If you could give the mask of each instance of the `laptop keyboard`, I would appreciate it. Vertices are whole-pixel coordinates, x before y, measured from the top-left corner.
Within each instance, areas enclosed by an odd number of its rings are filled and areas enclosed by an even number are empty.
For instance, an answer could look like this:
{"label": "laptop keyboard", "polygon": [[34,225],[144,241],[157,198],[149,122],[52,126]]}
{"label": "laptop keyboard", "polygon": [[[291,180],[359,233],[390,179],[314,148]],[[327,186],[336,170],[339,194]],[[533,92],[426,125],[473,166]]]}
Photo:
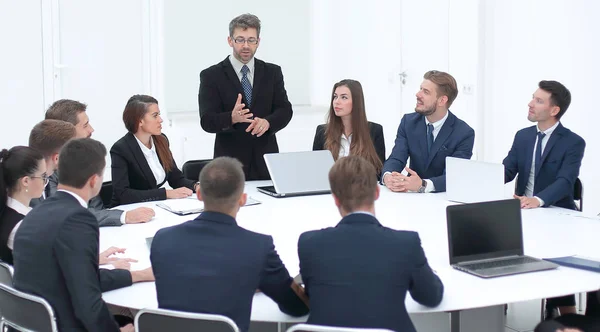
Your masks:
{"label": "laptop keyboard", "polygon": [[484,262],[478,263],[467,264],[463,264],[463,266],[471,270],[480,270],[494,268],[504,267],[516,265],[520,265],[528,263],[536,263],[540,260],[529,257],[523,256],[525,257],[519,257],[508,259],[493,261]]}

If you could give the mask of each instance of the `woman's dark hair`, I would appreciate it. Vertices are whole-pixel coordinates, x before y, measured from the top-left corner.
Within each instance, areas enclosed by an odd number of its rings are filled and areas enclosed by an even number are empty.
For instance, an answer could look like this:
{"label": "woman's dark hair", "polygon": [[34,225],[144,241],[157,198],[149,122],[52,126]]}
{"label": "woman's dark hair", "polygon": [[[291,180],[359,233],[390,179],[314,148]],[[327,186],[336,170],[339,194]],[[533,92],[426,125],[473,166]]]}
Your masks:
{"label": "woman's dark hair", "polygon": [[[134,95],[128,100],[123,113],[123,121],[127,130],[134,135],[138,130],[140,121],[141,121],[148,111],[148,107],[152,104],[158,105],[158,101],[153,97],[146,95]],[[152,139],[156,147],[157,154],[163,167],[167,173],[171,171],[173,167],[173,157],[169,147],[168,139],[162,135],[152,135]]]}
{"label": "woman's dark hair", "polygon": [[44,156],[38,151],[26,146],[15,146],[9,150],[5,149],[0,151],[0,214],[5,210],[8,196],[16,189],[19,179],[25,176],[32,176],[38,170],[39,162],[44,160]]}
{"label": "woman's dark hair", "polygon": [[341,145],[341,139],[344,128],[341,118],[336,115],[333,108],[334,94],[336,89],[341,86],[345,86],[350,90],[352,101],[352,137],[350,147],[350,154],[361,156],[372,164],[375,168],[378,174],[381,170],[383,165],[375,150],[374,144],[371,138],[369,126],[366,115],[364,96],[362,86],[359,81],[346,79],[337,83],[333,86],[330,105],[325,133],[325,148],[331,151],[335,161],[339,156],[339,152]]}

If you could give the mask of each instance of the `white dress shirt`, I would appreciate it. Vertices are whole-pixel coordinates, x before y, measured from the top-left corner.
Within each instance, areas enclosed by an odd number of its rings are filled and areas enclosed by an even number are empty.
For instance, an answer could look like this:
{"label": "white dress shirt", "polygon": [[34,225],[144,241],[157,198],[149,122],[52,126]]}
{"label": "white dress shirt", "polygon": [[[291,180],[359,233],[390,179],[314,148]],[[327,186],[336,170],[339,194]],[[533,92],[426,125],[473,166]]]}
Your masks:
{"label": "white dress shirt", "polygon": [[[16,212],[25,216],[32,210],[32,208],[24,205],[20,202],[8,196],[6,205],[10,208],[16,211]],[[9,235],[7,242],[8,248],[13,249],[14,239],[17,230],[20,226],[22,219],[15,226]]]}
{"label": "white dress shirt", "polygon": [[164,169],[156,152],[156,149],[152,139],[151,138],[150,143],[152,144],[151,148],[146,147],[136,136],[136,140],[142,152],[145,157],[148,164],[156,180],[156,185],[161,184],[165,180],[166,174]]}
{"label": "white dress shirt", "polygon": [[[534,145],[531,169],[529,175],[528,181],[525,190],[525,196],[529,197],[533,197],[534,186],[535,180],[535,159],[537,147],[538,138],[536,133],[536,139]],[[542,151],[542,155],[548,141],[553,132],[559,124],[558,121],[556,124],[544,131],[545,135],[542,140],[541,147]],[[544,201],[536,196],[534,197],[538,199],[540,206],[544,206]],[[538,127],[536,132],[540,132],[539,127]]]}
{"label": "white dress shirt", "polygon": [[338,157],[340,158],[342,157],[346,157],[350,155],[350,148],[351,144],[352,134],[349,134],[351,135],[347,137],[342,133],[341,137],[339,153]]}
{"label": "white dress shirt", "polygon": [[81,197],[75,193],[64,189],[60,189],[56,191],[59,192],[64,192],[69,194],[75,198],[77,199],[81,206],[87,209],[88,207],[88,203]]}
{"label": "white dress shirt", "polygon": [[[241,82],[243,75],[242,71],[242,67],[245,65],[232,55],[231,56],[230,54],[229,59],[240,81]],[[247,74],[247,77],[252,87],[253,85],[253,79],[255,71],[255,61],[253,57],[246,65],[247,66],[249,70]]]}
{"label": "white dress shirt", "polygon": [[368,211],[356,211],[349,213],[345,216],[348,216],[354,214],[366,214],[374,217],[376,216],[372,213]]}

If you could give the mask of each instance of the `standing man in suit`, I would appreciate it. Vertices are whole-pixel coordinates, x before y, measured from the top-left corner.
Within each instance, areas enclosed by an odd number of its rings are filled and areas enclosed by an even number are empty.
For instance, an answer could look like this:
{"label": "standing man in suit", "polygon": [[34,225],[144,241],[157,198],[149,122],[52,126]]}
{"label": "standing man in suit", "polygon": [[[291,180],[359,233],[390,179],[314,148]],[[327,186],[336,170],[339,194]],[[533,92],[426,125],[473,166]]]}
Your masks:
{"label": "standing man in suit", "polygon": [[[545,207],[553,205],[573,210],[577,209],[574,200],[574,185],[578,176],[585,148],[585,142],[582,138],[565,127],[560,123],[560,119],[568,109],[571,99],[570,91],[561,83],[554,81],[540,81],[529,103],[528,120],[538,124],[521,130],[516,133],[512,147],[503,162],[505,169],[505,182],[510,182],[519,174],[514,197],[520,199],[522,208],[530,208]],[[575,295],[548,299],[546,311],[549,315],[557,306],[561,314],[576,313],[575,302]]]}
{"label": "standing man in suit", "polygon": [[[93,215],[97,218],[100,227],[107,226],[120,226],[124,224],[131,224],[147,222],[153,218],[155,214],[153,209],[145,207],[140,207],[126,212],[116,209],[110,210],[105,208],[100,196],[94,196],[88,203],[88,208]],[[87,105],[77,101],[66,99],[62,99],[53,103],[46,112],[46,119],[62,120],[70,123],[75,126],[76,134],[76,138],[90,138],[94,130],[90,123],[89,118],[86,112]],[[54,172],[49,178],[49,183],[48,183],[50,195],[56,192],[58,183],[58,172]]]}
{"label": "standing man in suit", "polygon": [[[456,80],[449,73],[433,70],[426,73],[417,96],[417,102],[414,113],[404,115],[399,126],[393,150],[383,167],[382,176],[382,183],[391,190],[395,192],[405,192],[409,191],[422,193],[446,191],[446,183],[445,164],[447,156],[470,159],[472,155],[475,134],[473,129],[467,124],[455,116],[449,109],[458,93]],[[410,167],[406,167],[409,176],[401,175],[410,156]]]}
{"label": "standing man in suit", "polygon": [[236,158],[242,162],[246,180],[262,180],[270,178],[263,156],[266,153],[277,153],[279,150],[275,134],[286,126],[292,118],[292,108],[285,89],[282,71],[279,66],[256,59],[254,55],[260,43],[260,20],[255,15],[243,14],[230,21],[228,43],[234,52],[221,62],[200,72],[200,85],[198,98],[201,126],[207,132],[216,134],[214,150],[214,157],[227,156]]}
{"label": "standing man in suit", "polygon": [[379,198],[379,187],[373,174],[374,166],[360,156],[351,156],[338,159],[328,174],[333,197],[342,219],[336,227],[303,233],[299,238],[298,247],[300,270],[311,305],[311,313],[308,320],[310,324],[364,328],[382,328],[397,331],[415,331],[404,304],[407,291],[419,303],[431,307],[437,306],[443,298],[443,284],[429,266],[420,242],[417,232],[398,231],[382,226],[375,216],[374,202]]}
{"label": "standing man in suit", "polygon": [[[98,267],[99,230],[97,220],[87,209],[87,202],[100,191],[105,165],[106,149],[101,143],[90,139],[76,139],[69,142],[61,149],[58,168],[61,174],[57,193],[43,202],[25,217],[14,239],[14,287],[22,291],[40,296],[48,301],[56,313],[58,329],[62,331],[119,331],[119,327],[102,299],[102,292],[107,290],[106,281]],[[110,272],[127,275],[130,284],[145,275],[129,273],[125,270],[114,270]],[[133,325],[127,325],[120,331],[133,331]]]}
{"label": "standing man in suit", "polygon": [[245,204],[247,197],[244,191],[244,176],[241,163],[233,158],[221,157],[215,159],[203,168],[199,175],[200,189],[196,194],[199,200],[204,201],[204,211],[195,219],[179,225],[161,229],[156,234],[152,243],[150,259],[156,276],[156,288],[159,308],[191,312],[221,314],[231,318],[243,332],[248,331],[253,297],[257,289],[275,301],[284,313],[295,316],[300,316],[308,313],[303,289],[293,281],[278,255],[271,236],[251,232],[237,225],[236,218],[239,208]]}

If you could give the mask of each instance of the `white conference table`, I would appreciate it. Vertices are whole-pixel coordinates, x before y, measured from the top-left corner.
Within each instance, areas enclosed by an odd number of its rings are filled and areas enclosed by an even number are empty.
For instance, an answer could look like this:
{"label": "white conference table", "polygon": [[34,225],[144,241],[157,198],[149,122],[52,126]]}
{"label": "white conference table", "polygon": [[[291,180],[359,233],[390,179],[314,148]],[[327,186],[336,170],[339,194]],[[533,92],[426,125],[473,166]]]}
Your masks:
{"label": "white conference table", "polygon": [[[413,230],[419,233],[425,253],[431,266],[438,274],[445,286],[443,302],[435,308],[428,308],[416,303],[408,294],[405,304],[418,330],[475,331],[504,331],[503,304],[572,294],[600,289],[600,274],[571,268],[561,267],[555,270],[488,279],[484,279],[454,270],[449,266],[446,215],[446,207],[452,203],[447,201],[445,193],[426,194],[404,193],[394,193],[381,186],[381,195],[375,206],[377,218],[384,226],[400,230]],[[269,185],[270,181],[246,182],[246,192],[263,204],[241,208],[237,218],[238,224],[247,229],[273,236],[276,250],[292,276],[299,272],[299,262],[297,252],[297,242],[301,232],[335,226],[341,218],[330,195],[324,195],[282,198],[273,198],[255,191],[256,186]],[[540,258],[564,256],[577,254],[592,257],[600,257],[600,219],[570,210],[553,207],[522,211],[525,254]],[[140,203],[119,207],[126,210],[141,206],[155,207],[156,215],[149,223],[100,228],[100,251],[112,246],[128,248],[123,256],[137,259],[139,263],[132,264],[132,269],[142,269],[150,266],[149,253],[145,239],[152,236],[160,229],[193,219],[198,215],[178,216],[155,206],[155,203]],[[103,298],[107,303],[136,309],[158,307],[154,282],[147,282],[104,293]],[[296,318],[282,313],[274,302],[260,292],[254,296],[251,321],[289,323],[306,321],[306,317]]]}

